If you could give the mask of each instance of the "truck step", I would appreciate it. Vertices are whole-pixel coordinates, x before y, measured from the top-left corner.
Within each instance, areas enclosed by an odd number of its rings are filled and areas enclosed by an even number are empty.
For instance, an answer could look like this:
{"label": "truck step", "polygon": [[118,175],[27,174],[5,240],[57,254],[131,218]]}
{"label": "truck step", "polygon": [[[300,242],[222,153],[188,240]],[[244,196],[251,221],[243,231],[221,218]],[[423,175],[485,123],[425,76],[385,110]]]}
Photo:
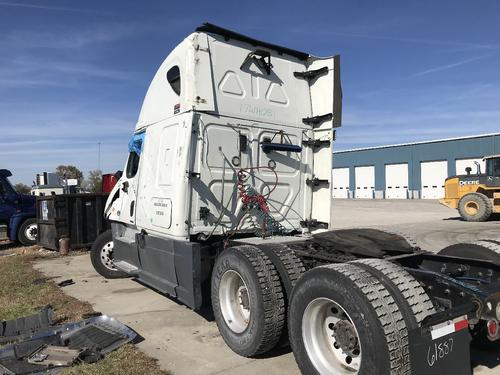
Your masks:
{"label": "truck step", "polygon": [[120,237],[116,237],[115,236],[114,241],[124,243],[122,244],[130,245],[134,245],[135,243],[135,238],[125,237],[126,236],[122,236]]}
{"label": "truck step", "polygon": [[114,262],[114,266],[124,272],[130,275],[135,275],[139,274],[139,268],[125,261],[121,260],[122,261],[116,261]]}

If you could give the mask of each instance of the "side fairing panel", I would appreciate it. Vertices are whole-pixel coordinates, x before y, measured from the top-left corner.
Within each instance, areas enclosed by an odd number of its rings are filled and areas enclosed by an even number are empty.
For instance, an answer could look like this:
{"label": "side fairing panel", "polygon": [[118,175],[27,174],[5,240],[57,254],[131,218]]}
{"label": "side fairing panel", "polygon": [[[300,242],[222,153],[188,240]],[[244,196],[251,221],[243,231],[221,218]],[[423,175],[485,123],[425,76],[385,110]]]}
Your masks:
{"label": "side fairing panel", "polygon": [[[331,182],[333,145],[334,137],[333,128],[341,126],[341,107],[342,95],[340,81],[340,58],[336,57],[325,58],[309,57],[308,62],[308,72],[316,74],[308,80],[310,93],[312,113],[311,117],[312,123],[313,139],[318,142],[313,151],[313,182],[309,184],[312,190],[311,198],[312,202],[311,219],[320,223],[319,229],[325,229],[330,226],[331,218],[331,205],[332,187]],[[314,119],[321,119],[315,123]]]}

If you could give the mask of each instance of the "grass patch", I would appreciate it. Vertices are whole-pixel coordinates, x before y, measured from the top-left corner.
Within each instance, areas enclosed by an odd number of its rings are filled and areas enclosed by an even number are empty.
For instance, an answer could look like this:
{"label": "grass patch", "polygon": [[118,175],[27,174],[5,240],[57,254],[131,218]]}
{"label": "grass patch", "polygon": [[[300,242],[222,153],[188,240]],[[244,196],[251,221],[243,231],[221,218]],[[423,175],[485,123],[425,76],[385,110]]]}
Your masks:
{"label": "grass patch", "polygon": [[113,375],[136,375],[140,374],[155,375],[167,375],[169,373],[160,369],[157,365],[155,360],[138,351],[133,345],[126,345],[109,354],[105,359],[90,365],[85,364],[70,368],[65,369],[61,374],[64,375],[98,375],[102,374]]}
{"label": "grass patch", "polygon": [[[55,318],[58,323],[62,323],[82,320],[83,315],[94,311],[88,302],[83,302],[65,294],[53,281],[45,278],[43,274],[32,267],[32,262],[36,260],[53,258],[59,255],[55,252],[40,250],[37,246],[28,248],[18,248],[9,252],[9,256],[0,256],[0,320],[5,320],[17,318],[34,313],[41,307],[49,304],[55,309]],[[132,345],[127,345],[109,354],[102,360],[94,364],[85,364],[65,369],[61,374],[79,374],[88,375],[113,374],[127,375],[137,374],[168,375],[169,372],[161,370],[155,360],[147,356]]]}

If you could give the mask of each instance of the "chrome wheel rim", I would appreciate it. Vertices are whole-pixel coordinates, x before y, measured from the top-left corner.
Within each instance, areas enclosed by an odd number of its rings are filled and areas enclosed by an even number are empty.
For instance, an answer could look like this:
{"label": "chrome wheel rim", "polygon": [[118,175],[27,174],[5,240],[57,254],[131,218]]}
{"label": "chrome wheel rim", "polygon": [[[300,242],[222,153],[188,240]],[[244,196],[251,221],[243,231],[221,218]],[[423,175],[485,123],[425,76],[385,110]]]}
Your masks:
{"label": "chrome wheel rim", "polygon": [[25,237],[30,241],[36,241],[38,228],[36,223],[34,223],[27,226],[24,233]]}
{"label": "chrome wheel rim", "polygon": [[362,355],[361,345],[356,327],[343,307],[339,304],[327,298],[317,298],[309,303],[304,312],[302,320],[302,335],[304,344],[310,360],[318,372],[323,375],[330,374],[357,374],[360,368]]}
{"label": "chrome wheel rim", "polygon": [[117,270],[115,266],[114,267],[113,254],[113,241],[110,241],[103,245],[101,249],[100,254],[102,264],[108,269],[112,271],[116,271]]}
{"label": "chrome wheel rim", "polygon": [[249,325],[251,313],[250,304],[251,306],[250,296],[246,284],[241,276],[238,272],[232,270],[228,270],[222,276],[219,287],[219,298],[222,315],[227,326],[235,333],[241,333],[245,331]]}

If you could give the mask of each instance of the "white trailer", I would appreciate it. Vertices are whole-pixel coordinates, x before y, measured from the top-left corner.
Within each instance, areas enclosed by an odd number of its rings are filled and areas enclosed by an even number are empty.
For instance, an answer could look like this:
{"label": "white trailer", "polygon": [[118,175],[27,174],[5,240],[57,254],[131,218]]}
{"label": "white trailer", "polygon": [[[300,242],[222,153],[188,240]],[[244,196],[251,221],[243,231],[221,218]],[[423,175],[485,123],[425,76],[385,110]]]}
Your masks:
{"label": "white trailer", "polygon": [[[374,230],[332,230],[330,223],[332,148],[336,128],[341,125],[340,57],[321,58],[257,40],[205,23],[176,47],[160,66],[149,88],[129,147],[130,151],[124,174],[110,194],[105,213],[113,229],[100,235],[90,252],[93,265],[100,274],[109,278],[130,276],[194,309],[211,305],[222,337],[231,349],[242,356],[257,356],[289,341],[300,369],[304,374],[438,374],[444,366],[458,374],[468,374],[468,318],[478,327],[489,327],[499,321],[498,295],[491,294],[500,276],[500,264],[477,261],[462,268],[465,258],[442,257],[418,251],[401,236]],[[456,279],[456,267],[489,276],[488,289]],[[449,338],[455,343],[455,350],[428,359],[428,348],[449,346]],[[497,331],[486,334],[492,341],[498,338]],[[453,331],[440,328],[453,321]]]}

